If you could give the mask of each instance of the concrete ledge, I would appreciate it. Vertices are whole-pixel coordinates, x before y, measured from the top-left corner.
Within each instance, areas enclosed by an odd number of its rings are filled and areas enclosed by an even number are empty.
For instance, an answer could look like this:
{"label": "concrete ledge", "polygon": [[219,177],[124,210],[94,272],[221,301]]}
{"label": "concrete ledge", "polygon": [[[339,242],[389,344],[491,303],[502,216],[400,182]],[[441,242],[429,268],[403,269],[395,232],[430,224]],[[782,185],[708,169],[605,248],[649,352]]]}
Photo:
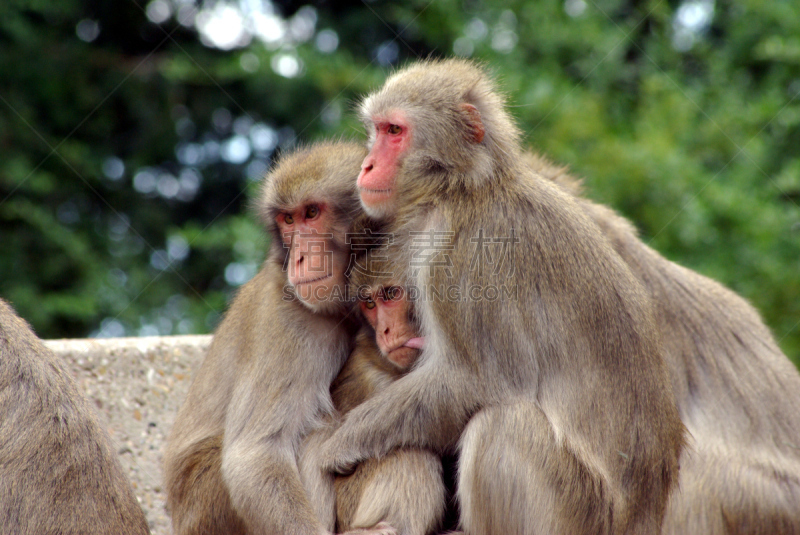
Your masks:
{"label": "concrete ledge", "polygon": [[135,492],[144,510],[154,535],[167,535],[171,534],[170,523],[165,510],[165,495],[163,490],[161,466],[164,442],[171,428],[177,411],[185,398],[194,373],[205,355],[211,340],[211,335],[103,339],[49,340],[44,343],[63,359],[87,397],[96,405],[116,447],[123,467],[129,475]]}

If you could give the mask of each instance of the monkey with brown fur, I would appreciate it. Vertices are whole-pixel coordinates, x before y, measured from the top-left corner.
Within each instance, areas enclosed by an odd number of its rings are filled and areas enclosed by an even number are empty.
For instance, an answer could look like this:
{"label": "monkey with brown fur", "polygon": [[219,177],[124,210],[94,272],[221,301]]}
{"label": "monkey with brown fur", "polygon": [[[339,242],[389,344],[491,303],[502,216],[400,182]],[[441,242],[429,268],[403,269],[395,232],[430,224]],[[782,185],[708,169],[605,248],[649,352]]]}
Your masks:
{"label": "monkey with brown fur", "polygon": [[[385,533],[404,535],[422,535],[433,533],[441,526],[445,514],[446,494],[442,472],[442,464],[439,456],[430,451],[416,448],[402,448],[394,450],[381,459],[367,459],[359,464],[352,475],[337,477],[335,481],[337,531],[342,532],[370,528],[379,534],[381,528],[391,529]],[[333,387],[332,393],[337,407],[355,407],[369,396],[392,382],[403,370],[387,363],[375,343],[373,335],[363,330],[357,338],[356,348]]]}
{"label": "monkey with brown fur", "polygon": [[[367,97],[360,108],[368,130],[370,151],[357,182],[367,214],[387,220],[397,243],[390,249],[408,266],[406,287],[417,289],[422,297],[415,303],[426,344],[413,370],[352,411],[324,448],[325,467],[340,471],[363,459],[382,456],[398,445],[445,450],[459,444],[461,453],[458,486],[462,526],[467,533],[659,533],[670,492],[676,484],[684,434],[663,357],[652,303],[638,280],[571,196],[531,171],[522,162],[519,134],[492,82],[480,68],[464,60],[419,62],[389,77],[382,89]],[[476,255],[484,244],[505,243],[514,256],[502,269],[484,265]],[[487,288],[508,289],[510,299],[474,298]],[[420,254],[419,239],[440,240],[421,248],[438,254]]]}
{"label": "monkey with brown fur", "polygon": [[[328,388],[350,350],[357,322],[343,302],[348,251],[346,233],[352,224],[354,234],[363,229],[354,180],[366,151],[358,145],[333,143],[313,146],[284,158],[267,178],[259,207],[273,234],[273,243],[285,245],[286,251],[274,245],[261,272],[241,289],[217,332],[173,428],[165,454],[165,477],[169,507],[175,534],[261,533],[276,530],[286,533],[313,533],[334,529],[333,478],[323,476],[314,460],[315,446],[326,434],[321,425],[334,417]],[[340,529],[370,528],[375,533],[423,534],[436,525],[444,497],[438,497],[442,471],[437,459],[427,452],[400,452],[381,463],[366,463],[336,485],[336,500],[345,515],[339,522]],[[363,399],[384,380],[403,370],[386,370],[375,355],[374,344],[363,340],[356,349],[334,395],[342,410]],[[398,493],[388,492],[386,485],[394,485]]]}
{"label": "monkey with brown fur", "polygon": [[[439,456],[428,450],[413,448],[396,449],[381,459],[368,459],[360,463],[353,475],[336,478],[337,527],[339,532],[384,525],[403,535],[422,535],[435,532],[441,525],[445,515],[446,492],[442,475],[442,464]],[[355,349],[331,388],[335,406],[344,415],[409,371],[419,356],[424,340],[418,336],[419,329],[412,312],[413,308],[403,288],[394,284],[391,279],[375,273],[391,273],[392,268],[382,263],[370,261],[370,272],[355,272],[351,284],[359,298],[359,307],[367,323],[358,334]]]}
{"label": "monkey with brown fur", "polygon": [[582,198],[580,182],[568,174],[566,168],[554,165],[542,156],[533,153],[525,155],[531,168],[576,196],[580,205],[610,239],[613,246],[651,293],[662,331],[666,357],[681,417],[689,432],[689,444],[682,457],[678,489],[669,501],[663,532],[671,534],[699,533],[717,535],[732,533],[749,534],[800,533],[800,373],[782,353],[756,311],[742,298],[714,281],[671,262],[643,243],[630,223],[611,209]]}
{"label": "monkey with brown fur", "polygon": [[57,357],[41,343],[25,321],[18,317],[7,303],[0,299],[0,433],[0,524],[4,532],[17,535],[100,534],[141,535],[149,533],[148,523],[112,446],[110,437],[100,424],[94,410]]}
{"label": "monkey with brown fur", "polygon": [[[260,211],[274,239],[267,260],[258,274],[241,288],[215,334],[207,356],[198,371],[170,435],[164,459],[168,504],[176,534],[284,533],[314,534],[331,532],[334,522],[333,481],[307,481],[314,471],[301,474],[298,459],[305,439],[328,419],[334,411],[329,388],[352,349],[358,323],[352,320],[345,294],[350,249],[345,237],[353,222],[361,213],[353,183],[364,149],[353,143],[326,143],[297,151],[283,158],[268,175],[260,198]],[[309,488],[321,493],[312,497]]]}

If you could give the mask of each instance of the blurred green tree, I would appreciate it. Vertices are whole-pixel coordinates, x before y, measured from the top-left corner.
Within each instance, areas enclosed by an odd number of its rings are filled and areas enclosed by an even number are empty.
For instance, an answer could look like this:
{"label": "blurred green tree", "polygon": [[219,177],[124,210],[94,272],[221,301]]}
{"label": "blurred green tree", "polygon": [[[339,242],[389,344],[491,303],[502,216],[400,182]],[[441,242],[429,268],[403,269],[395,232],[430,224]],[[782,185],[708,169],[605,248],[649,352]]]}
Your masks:
{"label": "blurred green tree", "polygon": [[135,335],[207,332],[213,328],[233,290],[255,273],[268,245],[248,206],[271,159],[294,144],[329,136],[364,137],[351,109],[359,96],[380,84],[391,67],[419,57],[461,55],[485,61],[499,79],[530,144],[584,177],[590,197],[615,207],[637,224],[645,241],[673,260],[725,283],[757,306],[791,358],[800,363],[800,6],[791,1],[760,2],[591,0],[348,2],[133,0],[127,2],[7,0],[0,7],[0,289],[43,337]]}

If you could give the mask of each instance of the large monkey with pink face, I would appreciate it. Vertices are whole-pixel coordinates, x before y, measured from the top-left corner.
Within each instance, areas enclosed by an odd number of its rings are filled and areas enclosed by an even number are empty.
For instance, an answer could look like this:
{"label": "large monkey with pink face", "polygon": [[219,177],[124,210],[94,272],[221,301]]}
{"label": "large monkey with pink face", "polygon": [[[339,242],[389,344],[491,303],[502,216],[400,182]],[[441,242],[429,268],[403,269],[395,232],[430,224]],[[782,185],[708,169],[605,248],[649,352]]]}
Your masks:
{"label": "large monkey with pink face", "polygon": [[362,205],[370,215],[385,220],[396,241],[387,252],[404,270],[399,279],[419,296],[415,306],[426,343],[412,370],[351,412],[323,448],[326,469],[342,471],[365,458],[380,457],[399,445],[447,450],[459,445],[461,457],[457,484],[462,526],[467,533],[659,533],[670,492],[676,484],[684,434],[661,350],[661,343],[650,297],[631,271],[571,196],[523,163],[518,131],[504,108],[504,101],[484,71],[466,60],[419,62],[389,77],[383,87],[365,99],[360,109],[369,134],[369,152],[358,179]]}

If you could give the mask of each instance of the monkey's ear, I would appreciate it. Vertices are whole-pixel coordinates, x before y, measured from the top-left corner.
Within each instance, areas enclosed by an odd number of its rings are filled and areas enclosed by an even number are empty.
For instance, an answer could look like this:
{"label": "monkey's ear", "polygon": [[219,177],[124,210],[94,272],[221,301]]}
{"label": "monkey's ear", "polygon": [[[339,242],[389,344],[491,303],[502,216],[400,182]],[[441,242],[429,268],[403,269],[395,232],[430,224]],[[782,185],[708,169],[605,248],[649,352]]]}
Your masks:
{"label": "monkey's ear", "polygon": [[467,123],[470,131],[468,136],[473,142],[478,143],[482,142],[485,134],[485,130],[480,113],[474,105],[467,103],[462,103],[460,106],[461,111],[465,114]]}

